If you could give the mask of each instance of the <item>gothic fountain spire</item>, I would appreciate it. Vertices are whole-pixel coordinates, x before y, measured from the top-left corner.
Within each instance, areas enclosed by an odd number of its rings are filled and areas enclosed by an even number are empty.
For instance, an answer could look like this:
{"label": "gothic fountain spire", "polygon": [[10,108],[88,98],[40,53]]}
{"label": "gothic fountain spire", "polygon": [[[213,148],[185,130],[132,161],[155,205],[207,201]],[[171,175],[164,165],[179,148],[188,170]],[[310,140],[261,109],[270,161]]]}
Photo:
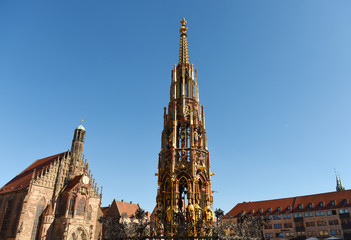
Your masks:
{"label": "gothic fountain spire", "polygon": [[194,71],[193,64],[189,63],[186,22],[184,18],[181,20],[180,35],[180,42],[179,63],[175,65],[171,75],[172,79],[170,90],[170,100],[168,106],[168,112],[165,107],[164,114],[164,123],[161,141],[161,150],[159,154],[158,174],[157,172],[159,186],[156,200],[157,204],[156,211],[156,228],[158,233],[162,232],[167,236],[173,236],[179,234],[178,230],[183,226],[188,225],[192,226],[192,236],[200,234],[201,230],[198,226],[202,224],[206,227],[211,227],[213,222],[213,212],[212,207],[213,197],[211,187],[211,176],[215,175],[210,171],[210,158],[207,146],[207,136],[205,126],[204,108],[200,104],[196,70]]}
{"label": "gothic fountain spire", "polygon": [[180,43],[179,60],[179,64],[184,63],[189,63],[188,49],[187,36],[187,32],[188,28],[186,25],[187,22],[186,21],[184,17],[180,22],[182,23],[181,27],[179,31],[181,33],[180,36]]}

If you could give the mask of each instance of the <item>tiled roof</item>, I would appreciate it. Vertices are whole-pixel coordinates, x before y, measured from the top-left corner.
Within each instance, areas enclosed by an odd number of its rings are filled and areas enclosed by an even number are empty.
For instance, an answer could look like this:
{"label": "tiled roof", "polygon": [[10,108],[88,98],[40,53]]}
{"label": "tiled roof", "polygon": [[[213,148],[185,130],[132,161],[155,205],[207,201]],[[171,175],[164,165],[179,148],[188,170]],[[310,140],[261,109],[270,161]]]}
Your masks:
{"label": "tiled roof", "polygon": [[117,205],[121,215],[126,214],[128,218],[135,214],[136,210],[139,209],[139,205],[137,204],[133,204],[132,202],[116,201],[117,203]]}
{"label": "tiled roof", "polygon": [[119,201],[113,200],[111,205],[107,207],[102,207],[101,209],[103,213],[104,217],[105,216],[113,217],[118,215],[121,216],[124,214],[129,218],[133,215],[135,215],[136,210],[139,209],[139,205],[138,204],[134,204],[131,202]]}
{"label": "tiled roof", "polygon": [[44,168],[48,166],[60,157],[62,157],[67,153],[65,152],[58,154],[41,159],[37,160],[27,168],[10,181],[4,186],[0,189],[0,194],[6,193],[19,190],[24,189],[28,187],[32,177],[34,169],[36,169],[36,174],[39,174],[42,170]]}
{"label": "tiled roof", "polygon": [[[345,190],[343,191],[333,192],[310,195],[287,198],[268,200],[264,201],[248,202],[239,203],[224,216],[223,219],[228,219],[231,217],[237,217],[243,214],[247,214],[256,216],[261,215],[269,215],[282,214],[296,212],[314,211],[322,209],[329,209],[334,208],[347,207],[351,206],[351,190]],[[332,206],[332,201],[335,201],[335,206]],[[342,203],[346,198],[347,204]],[[323,206],[319,206],[322,201]],[[290,205],[290,211],[288,208]]]}

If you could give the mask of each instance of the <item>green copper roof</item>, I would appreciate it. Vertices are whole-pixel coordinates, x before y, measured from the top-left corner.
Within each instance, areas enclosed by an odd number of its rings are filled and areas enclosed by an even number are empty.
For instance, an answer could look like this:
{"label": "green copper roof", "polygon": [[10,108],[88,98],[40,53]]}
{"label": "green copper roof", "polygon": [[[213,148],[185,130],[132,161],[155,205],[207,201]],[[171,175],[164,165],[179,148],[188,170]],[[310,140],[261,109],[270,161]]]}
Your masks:
{"label": "green copper roof", "polygon": [[85,129],[81,123],[76,129],[80,130],[84,130],[85,132]]}

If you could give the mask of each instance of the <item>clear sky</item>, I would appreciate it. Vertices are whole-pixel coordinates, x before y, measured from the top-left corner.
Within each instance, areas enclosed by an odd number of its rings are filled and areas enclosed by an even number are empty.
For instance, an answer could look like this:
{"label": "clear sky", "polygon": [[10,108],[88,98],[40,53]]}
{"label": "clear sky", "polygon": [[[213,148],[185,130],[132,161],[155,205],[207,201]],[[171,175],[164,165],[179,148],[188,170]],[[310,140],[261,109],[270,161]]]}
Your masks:
{"label": "clear sky", "polygon": [[180,19],[185,17],[187,21],[190,61],[197,68],[201,104],[205,105],[206,125],[212,169],[216,174],[212,179],[214,194],[214,208],[221,208],[226,212],[239,202],[261,200],[335,191],[334,167],[339,172],[346,189],[351,187],[351,66],[351,1],[253,1],[114,1],[46,1],[1,1],[0,8],[0,185],[5,184],[35,160],[70,149],[73,132],[83,118],[87,133],[84,151],[98,185],[103,187],[103,206],[108,204],[114,199],[139,202],[142,208],[151,211],[155,204],[157,185],[156,173],[163,120],[163,107],[168,105],[171,69],[178,61]]}

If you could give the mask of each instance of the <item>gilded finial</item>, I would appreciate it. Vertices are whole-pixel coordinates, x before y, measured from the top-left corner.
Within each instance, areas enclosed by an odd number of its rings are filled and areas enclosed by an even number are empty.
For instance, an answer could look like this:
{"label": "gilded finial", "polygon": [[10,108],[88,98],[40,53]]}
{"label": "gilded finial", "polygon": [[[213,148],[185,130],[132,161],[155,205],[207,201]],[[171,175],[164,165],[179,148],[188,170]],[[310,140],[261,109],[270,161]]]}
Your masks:
{"label": "gilded finial", "polygon": [[180,45],[179,62],[180,63],[189,63],[188,56],[187,36],[187,32],[188,28],[186,25],[187,22],[186,21],[184,17],[180,22],[182,24],[180,29],[179,31],[181,34]]}
{"label": "gilded finial", "polygon": [[186,33],[188,29],[186,26],[187,23],[184,17],[180,22],[182,24],[179,32],[183,33],[181,34],[186,34]]}
{"label": "gilded finial", "polygon": [[83,122],[83,118],[81,121],[81,125]]}

